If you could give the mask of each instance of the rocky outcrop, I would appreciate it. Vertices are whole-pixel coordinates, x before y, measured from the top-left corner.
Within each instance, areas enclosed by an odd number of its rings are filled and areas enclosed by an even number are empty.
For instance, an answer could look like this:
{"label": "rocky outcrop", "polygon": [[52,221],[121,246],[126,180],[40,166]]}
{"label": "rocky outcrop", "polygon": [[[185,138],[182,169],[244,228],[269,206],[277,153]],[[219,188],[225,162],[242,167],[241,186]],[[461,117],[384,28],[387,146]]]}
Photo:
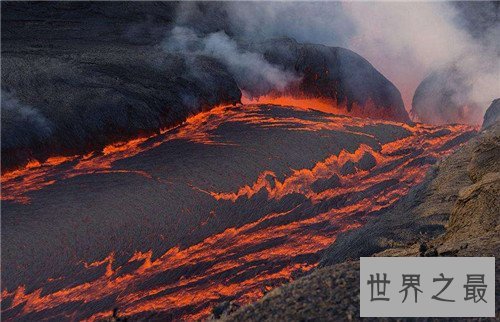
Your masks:
{"label": "rocky outcrop", "polygon": [[[455,202],[448,208],[449,216],[444,233],[433,238],[426,237],[418,243],[413,243],[403,247],[397,247],[386,250],[378,255],[385,256],[417,256],[422,253],[420,248],[424,243],[427,250],[433,250],[437,256],[493,256],[498,257],[500,253],[499,223],[500,211],[500,165],[498,161],[500,157],[500,123],[497,122],[490,128],[481,132],[479,136],[470,142],[449,159],[451,159],[464,152],[469,155],[468,161],[459,167],[445,167],[445,171],[458,171],[466,174],[470,179],[467,183],[459,185],[459,191]],[[497,280],[498,278],[499,266],[497,262]],[[421,206],[428,206],[424,202]]]}
{"label": "rocky outcrop", "polygon": [[500,98],[498,99],[493,100],[491,104],[486,111],[483,119],[482,128],[484,129],[500,121]]}
{"label": "rocky outcrop", "polygon": [[[453,154],[436,165],[428,174],[427,178],[421,185],[414,188],[392,208],[383,212],[360,229],[339,237],[325,254],[321,264],[325,266],[339,263],[349,258],[358,258],[362,256],[370,256],[378,253],[385,256],[415,256],[433,252],[437,254],[469,256],[500,256],[499,220],[500,210],[500,125],[498,121],[462,147]],[[421,250],[421,245],[425,245],[425,250]]]}
{"label": "rocky outcrop", "polygon": [[418,118],[418,120],[425,123],[434,124],[466,123],[471,124],[480,124],[483,113],[483,109],[472,100],[472,86],[469,82],[468,77],[460,70],[452,65],[433,72],[426,77],[418,86],[413,97],[411,113]]}
{"label": "rocky outcrop", "polygon": [[[178,23],[177,3],[131,3],[123,4],[99,2],[79,3],[48,3],[4,3],[2,9],[2,96],[8,98],[8,104],[2,99],[2,168],[6,170],[21,166],[33,159],[43,162],[48,156],[80,154],[100,149],[107,144],[139,135],[150,134],[184,121],[188,116],[219,104],[234,104],[240,102],[242,85],[227,64],[216,56],[205,53],[171,53],[162,45],[168,31]],[[326,98],[345,106],[346,112],[368,117],[390,119],[404,122],[409,121],[398,90],[362,57],[346,49],[298,43],[290,38],[253,44],[249,47],[271,63],[297,74],[301,80],[299,84],[288,90],[312,97]],[[207,33],[225,29],[223,15],[219,10],[220,19],[212,18],[192,26],[196,32]],[[207,11],[214,6],[200,5]]]}
{"label": "rocky outcrop", "polygon": [[431,242],[437,250],[443,252],[459,252],[469,254],[468,256],[477,256],[481,254],[485,256],[500,256],[500,149],[500,123],[496,122],[478,138],[478,143],[473,152],[473,156],[467,168],[469,176],[474,183],[460,190],[459,197],[453,208],[446,234]]}
{"label": "rocky outcrop", "polygon": [[404,122],[410,122],[409,117],[405,109],[399,90],[366,60],[357,54],[347,49],[314,44],[301,44],[290,38],[283,38],[247,45],[251,49],[261,53],[270,62],[292,71],[301,77],[299,83],[287,89],[288,94],[294,96],[320,98],[331,100],[348,113],[360,116]]}
{"label": "rocky outcrop", "polygon": [[288,285],[273,290],[257,302],[241,309],[232,314],[222,317],[221,321],[340,321],[351,320],[359,315],[359,262],[347,262],[338,265],[318,270]]}
{"label": "rocky outcrop", "polygon": [[486,174],[477,182],[472,185],[461,190],[459,197],[452,213],[446,235],[446,239],[453,238],[461,240],[465,240],[469,238],[474,238],[483,234],[491,232],[496,232],[498,237],[499,230],[500,198],[500,172],[492,172]]}

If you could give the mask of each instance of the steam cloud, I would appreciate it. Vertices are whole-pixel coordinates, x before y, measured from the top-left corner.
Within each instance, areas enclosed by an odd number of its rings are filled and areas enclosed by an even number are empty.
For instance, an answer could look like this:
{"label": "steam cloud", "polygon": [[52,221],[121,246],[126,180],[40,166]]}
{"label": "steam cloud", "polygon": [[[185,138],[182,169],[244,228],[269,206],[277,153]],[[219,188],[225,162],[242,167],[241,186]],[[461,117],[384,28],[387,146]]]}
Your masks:
{"label": "steam cloud", "polygon": [[39,110],[35,108],[21,103],[11,92],[1,89],[1,108],[2,122],[1,126],[2,144],[2,149],[15,149],[42,143],[45,140],[50,137],[53,131],[51,122],[44,117]]}
{"label": "steam cloud", "polygon": [[233,40],[223,31],[211,33],[204,37],[199,36],[194,30],[184,27],[175,26],[171,31],[168,38],[164,41],[163,46],[166,51],[196,54],[212,57],[223,63],[231,73],[242,90],[253,96],[263,95],[274,89],[280,91],[284,90],[291,82],[295,81],[299,78],[292,73],[284,70],[267,62],[260,54],[243,50],[239,48],[237,43]]}
{"label": "steam cloud", "polygon": [[[498,83],[500,72],[498,61],[498,47],[493,39],[498,39],[500,28],[498,23],[485,28],[473,24],[466,30],[463,12],[449,3],[370,3],[369,14],[361,3],[353,3],[346,6],[360,32],[349,44],[351,48],[367,58],[397,85],[402,93],[407,108],[411,107],[411,99],[416,88],[422,79],[432,72],[441,70],[444,74],[452,69],[455,75],[450,75],[439,90],[449,90],[451,94],[448,100],[454,103],[448,105],[443,113],[449,116],[449,120],[460,120],[450,116],[458,114],[457,106],[475,105],[481,111],[469,111],[466,116],[471,123],[478,122],[491,101],[500,94]],[[483,28],[482,36],[471,34],[478,28]],[[475,11],[473,7],[467,9],[467,15],[473,15]],[[443,102],[436,102],[432,107],[439,107]],[[461,82],[454,82],[458,78],[462,78]],[[433,121],[432,116],[425,121]],[[489,4],[483,3],[481,9]],[[434,84],[435,88],[440,84]]]}
{"label": "steam cloud", "polygon": [[[319,43],[327,45],[345,47],[358,53],[367,59],[400,89],[407,109],[411,108],[412,97],[419,83],[432,72],[452,66],[461,75],[466,76],[465,85],[470,87],[470,93],[463,98],[463,86],[453,89],[458,95],[450,99],[458,103],[467,100],[464,104],[472,102],[481,108],[481,115],[492,100],[500,95],[498,83],[500,74],[499,53],[500,24],[498,22],[499,3],[462,4],[458,3],[332,3],[327,2],[315,3],[290,3],[280,2],[248,3],[232,2],[210,6],[210,10],[203,10],[205,5],[194,3],[181,4],[178,9],[177,25],[186,26],[206,33],[222,30],[235,39],[263,40],[273,37],[289,36],[300,42]],[[207,21],[207,11],[214,21]]]}

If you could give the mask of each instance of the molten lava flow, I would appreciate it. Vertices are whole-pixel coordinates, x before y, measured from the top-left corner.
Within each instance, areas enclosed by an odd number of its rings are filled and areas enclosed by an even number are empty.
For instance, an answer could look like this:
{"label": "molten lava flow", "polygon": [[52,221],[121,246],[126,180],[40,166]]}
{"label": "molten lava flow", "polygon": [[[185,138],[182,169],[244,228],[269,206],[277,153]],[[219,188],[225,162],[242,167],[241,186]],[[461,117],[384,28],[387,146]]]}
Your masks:
{"label": "molten lava flow", "polygon": [[397,115],[396,111],[386,108],[378,108],[371,99],[367,100],[363,105],[357,102],[352,102],[348,109],[347,99],[341,102],[332,99],[324,98],[318,98],[305,96],[299,93],[271,93],[257,97],[251,97],[244,92],[241,100],[243,104],[268,104],[284,106],[291,106],[302,109],[311,110],[317,110],[326,113],[374,119],[390,120],[400,120],[402,115]]}
{"label": "molten lava flow", "polygon": [[278,95],[272,94],[268,94],[255,98],[251,98],[244,95],[241,100],[242,104],[268,104],[284,106],[291,106],[304,109],[313,109],[328,113],[342,114],[346,114],[345,109],[338,108],[335,102],[325,99],[298,97]]}
{"label": "molten lava flow", "polygon": [[[172,140],[181,139],[204,144],[222,144],[213,141],[210,132],[220,124],[222,117],[231,107],[216,107],[209,112],[202,113],[189,117],[183,126],[172,129],[161,130],[161,139],[152,143],[152,138],[159,139],[157,135],[135,139],[125,142],[120,142],[108,145],[99,153],[90,153],[83,156],[55,157],[50,158],[42,164],[37,161],[31,161],[25,168],[5,173],[1,175],[2,194],[1,199],[24,203],[29,203],[31,199],[25,195],[33,191],[39,190],[58,181],[77,176],[94,173],[129,172],[147,177],[151,177],[144,172],[119,169],[112,169],[112,164],[117,161],[128,158],[152,149],[164,143]],[[207,122],[208,117],[218,116],[219,122]],[[63,171],[55,166],[59,165],[71,167]]]}
{"label": "molten lava flow", "polygon": [[[210,191],[195,187],[213,201],[228,207],[252,201],[259,196],[265,195],[268,201],[276,202],[293,195],[299,195],[308,202],[291,206],[285,211],[271,212],[253,221],[225,229],[185,248],[174,247],[162,254],[155,254],[151,251],[130,253],[128,263],[117,265],[114,251],[103,259],[90,263],[82,262],[80,269],[85,271],[102,267],[102,275],[82,282],[72,280],[72,276],[52,277],[68,286],[52,292],[42,289],[29,292],[23,284],[13,290],[2,289],[2,311],[11,314],[6,320],[26,318],[38,313],[47,318],[54,317],[50,310],[77,313],[84,319],[93,320],[109,316],[110,308],[119,307],[122,315],[147,317],[150,312],[171,313],[177,319],[189,320],[207,317],[212,306],[229,298],[243,304],[259,298],[264,291],[290,280],[298,273],[308,271],[317,265],[319,253],[334,242],[339,233],[360,227],[370,213],[389,207],[423,179],[429,163],[419,163],[417,159],[438,158],[450,152],[454,145],[446,145],[471,128],[460,125],[437,127],[420,124],[412,126],[399,123],[316,113],[314,118],[302,118],[294,113],[276,117],[264,112],[274,107],[249,105],[235,107],[218,107],[190,118],[183,126],[163,131],[158,135],[111,145],[98,154],[49,159],[43,164],[32,163],[24,169],[2,175],[2,199],[17,202],[29,202],[32,193],[60,181],[77,176],[108,172],[137,174],[152,180],[157,180],[147,172],[116,167],[114,162],[139,155],[172,140],[185,140],[199,144],[220,145],[236,144],[214,134],[221,125],[230,123],[254,126],[264,130],[277,128],[287,131],[304,131],[313,132],[332,131],[375,139],[375,135],[363,132],[363,128],[384,124],[406,129],[409,135],[381,145],[378,149],[363,143],[350,152],[347,148],[316,162],[312,167],[292,170],[281,179],[273,170],[263,169],[259,175],[234,191]],[[370,155],[375,163],[369,168],[362,166],[363,159]],[[281,97],[272,103],[301,104]],[[338,184],[317,185],[337,177]],[[101,300],[108,304],[113,299],[111,307],[90,303]],[[422,150],[417,154],[407,152],[409,146]],[[352,171],[341,173],[347,163],[352,165]],[[322,109],[328,106],[313,102],[312,107]],[[328,207],[318,207],[319,203],[331,201]]]}

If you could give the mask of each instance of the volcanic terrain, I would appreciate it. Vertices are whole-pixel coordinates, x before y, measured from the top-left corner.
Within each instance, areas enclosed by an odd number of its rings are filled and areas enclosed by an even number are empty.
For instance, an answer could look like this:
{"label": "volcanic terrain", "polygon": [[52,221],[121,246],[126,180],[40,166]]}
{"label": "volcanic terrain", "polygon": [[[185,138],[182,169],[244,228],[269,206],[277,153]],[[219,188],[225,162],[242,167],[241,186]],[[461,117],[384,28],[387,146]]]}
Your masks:
{"label": "volcanic terrain", "polygon": [[25,168],[2,175],[2,316],[3,320],[39,320],[84,319],[106,317],[114,307],[119,307],[122,313],[135,318],[154,316],[159,319],[202,318],[208,316],[213,306],[228,299],[244,304],[259,297],[267,290],[299,276],[317,265],[323,252],[336,238],[337,234],[363,226],[366,220],[390,206],[424,178],[427,168],[473,135],[473,129],[460,125],[441,127],[373,120],[324,113],[316,110],[272,105],[221,106],[189,118],[186,123],[159,134],[108,146],[101,151],[81,156],[49,158],[45,163],[32,162]]}
{"label": "volcanic terrain", "polygon": [[[324,252],[318,269],[293,282],[271,291],[258,301],[240,309],[228,301],[214,308],[212,317],[228,321],[264,321],[313,320],[328,321],[351,320],[381,320],[376,318],[360,318],[359,293],[360,285],[359,256],[431,256],[498,257],[500,253],[500,161],[500,126],[495,100],[488,110],[483,123],[486,127],[474,138],[432,167],[422,183],[412,188],[407,195],[388,208],[369,220],[362,228],[344,233]],[[455,318],[439,318],[443,321],[483,321],[483,318]],[[496,260],[496,286],[500,281],[500,263]],[[500,310],[497,304],[494,317],[486,320],[497,321],[500,317]],[[499,302],[500,293],[496,292],[494,301]],[[382,318],[389,321],[393,318]]]}
{"label": "volcanic terrain", "polygon": [[[2,319],[6,321],[91,321],[110,318],[114,309],[131,320],[188,320],[209,318],[214,308],[251,303],[270,290],[301,277],[318,266],[334,264],[387,249],[391,244],[412,242],[416,234],[435,236],[444,231],[442,207],[451,203],[448,192],[465,183],[459,171],[443,179],[446,192],[426,194],[432,167],[477,135],[477,128],[457,124],[431,125],[411,122],[398,88],[362,56],[331,41],[329,46],[285,33],[250,38],[241,22],[236,23],[226,2],[6,2],[2,4],[2,109],[1,130]],[[432,77],[422,87],[412,109],[416,115],[435,116],[426,107],[434,96]],[[414,220],[414,202],[428,197],[440,205],[423,220]],[[498,120],[498,108],[491,109],[485,126]],[[332,3],[331,10],[341,10],[341,3]],[[259,4],[262,14],[269,7]],[[443,124],[458,118],[443,118]]]}

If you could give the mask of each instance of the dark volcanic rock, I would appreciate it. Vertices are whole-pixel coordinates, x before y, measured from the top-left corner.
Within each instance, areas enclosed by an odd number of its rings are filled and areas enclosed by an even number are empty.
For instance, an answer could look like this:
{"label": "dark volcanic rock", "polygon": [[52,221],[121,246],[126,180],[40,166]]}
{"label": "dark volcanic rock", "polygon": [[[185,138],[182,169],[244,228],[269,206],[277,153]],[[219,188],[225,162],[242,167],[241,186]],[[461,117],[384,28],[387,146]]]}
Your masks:
{"label": "dark volcanic rock", "polygon": [[301,44],[290,38],[281,38],[246,46],[261,53],[269,62],[279,65],[302,76],[300,83],[288,90],[290,94],[332,100],[340,106],[345,106],[348,112],[362,116],[406,122],[410,121],[399,92],[397,88],[371,65],[368,61],[359,55],[347,49],[314,44]]}
{"label": "dark volcanic rock", "polygon": [[341,175],[345,176],[351,174],[355,173],[356,171],[355,163],[354,162],[349,160],[341,167],[339,171]]}
{"label": "dark volcanic rock", "polygon": [[325,179],[319,179],[314,182],[311,186],[312,190],[317,193],[333,188],[341,186],[341,181],[339,176],[335,174],[330,177],[331,178]]}
{"label": "dark volcanic rock", "polygon": [[2,42],[12,42],[29,43],[27,50],[37,51],[44,48],[53,46],[57,43],[63,43],[69,40],[73,45],[78,42],[82,45],[91,43],[106,44],[112,43],[147,44],[155,43],[163,39],[164,33],[175,19],[177,3],[173,2],[128,2],[124,3],[99,1],[89,2],[7,2],[2,2]]}
{"label": "dark volcanic rock", "polygon": [[453,66],[450,66],[433,72],[422,81],[417,88],[413,97],[411,113],[416,116],[420,121],[431,124],[444,124],[457,123],[480,124],[483,111],[481,107],[474,103],[471,97],[472,93],[472,85],[468,82],[468,76]]}
{"label": "dark volcanic rock", "polygon": [[492,101],[491,105],[488,108],[485,113],[483,120],[482,128],[484,129],[500,121],[500,98]]}
{"label": "dark volcanic rock", "polygon": [[[235,104],[241,100],[241,87],[232,71],[222,59],[197,53],[169,53],[160,45],[166,34],[176,24],[178,3],[64,3],[47,2],[43,3],[2,3],[2,94],[6,99],[2,99],[2,168],[10,169],[24,165],[31,159],[43,161],[48,157],[56,155],[80,154],[99,149],[110,143],[156,132],[161,128],[172,126],[184,121],[188,116],[220,104]],[[302,77],[300,83],[289,90],[303,95],[329,99],[345,107],[348,112],[357,115],[401,121],[409,121],[398,90],[366,60],[349,50],[309,44],[300,44],[291,39],[279,39],[247,46],[252,50],[262,54],[266,60]],[[197,32],[208,33],[224,29],[224,13],[219,9],[216,16],[194,26]],[[200,5],[209,12],[212,5]]]}
{"label": "dark volcanic rock", "polygon": [[168,54],[154,44],[162,40],[167,27],[174,19],[175,3],[2,3],[2,96],[9,99],[2,99],[2,168],[7,169],[25,164],[29,159],[43,160],[53,155],[82,153],[100,148],[109,143],[139,135],[157,132],[161,128],[175,125],[185,120],[188,116],[220,104],[233,104],[240,101],[241,93],[235,81],[224,65],[213,58],[199,55],[178,55]]}
{"label": "dark volcanic rock", "polygon": [[[322,263],[323,267],[291,283],[274,290],[258,301],[239,310],[221,320],[225,321],[283,321],[316,320],[320,321],[361,320],[359,309],[359,262],[347,259],[356,259],[362,256],[481,256],[498,257],[500,253],[500,165],[497,161],[500,157],[498,147],[500,126],[495,126],[483,132],[434,168],[422,184],[412,189],[408,195],[390,209],[383,211],[363,227],[339,237],[325,254]],[[500,282],[500,264],[496,262],[496,283]],[[392,321],[392,318],[373,319],[366,318],[362,320]],[[500,317],[500,311],[496,307],[496,318]],[[473,182],[467,177],[472,173]],[[499,297],[498,291],[495,297],[498,303]],[[449,318],[443,321],[457,320]]]}
{"label": "dark volcanic rock", "polygon": [[358,168],[362,170],[369,170],[376,166],[376,161],[375,157],[371,154],[367,152],[366,151],[358,162]]}
{"label": "dark volcanic rock", "polygon": [[135,135],[153,133],[164,127],[177,124],[185,120],[189,115],[222,103],[235,103],[240,101],[241,93],[232,77],[219,62],[207,57],[193,57],[188,68],[196,70],[196,74],[188,72],[184,57],[168,55],[154,49],[105,47],[101,48],[93,47],[87,52],[71,52],[51,50],[36,54],[11,53],[3,56],[2,91],[4,95],[10,95],[21,104],[27,106],[49,122],[50,134],[36,141],[30,137],[40,137],[38,128],[22,129],[16,121],[17,114],[23,114],[22,110],[13,107],[7,117],[2,119],[2,166],[8,168],[25,162],[30,158],[42,160],[52,154],[82,153],[88,150],[100,148],[111,142],[128,138]]}

